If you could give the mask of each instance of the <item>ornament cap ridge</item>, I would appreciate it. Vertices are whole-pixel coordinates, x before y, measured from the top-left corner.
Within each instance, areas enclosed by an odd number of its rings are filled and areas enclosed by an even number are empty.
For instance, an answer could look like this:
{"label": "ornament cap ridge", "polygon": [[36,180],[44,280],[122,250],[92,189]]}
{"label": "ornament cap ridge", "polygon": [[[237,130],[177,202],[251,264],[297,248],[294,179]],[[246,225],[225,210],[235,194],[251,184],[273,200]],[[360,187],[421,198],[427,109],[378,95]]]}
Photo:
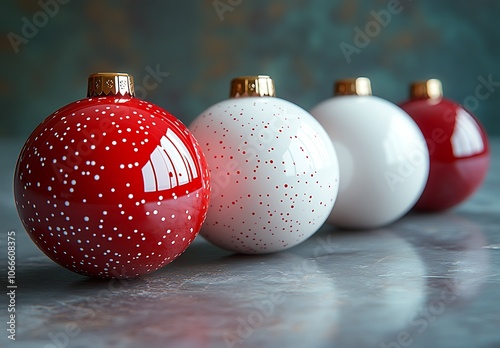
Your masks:
{"label": "ornament cap ridge", "polygon": [[274,82],[269,75],[255,75],[253,76],[240,76],[232,79],[230,86],[230,98],[249,97],[256,97],[254,96],[263,97],[267,96],[272,97],[276,97]]}
{"label": "ornament cap ridge", "polygon": [[126,97],[124,96],[134,97],[135,95],[133,77],[127,73],[105,72],[91,74],[88,79],[87,98],[107,96],[119,96]]}
{"label": "ornament cap ridge", "polygon": [[335,81],[334,88],[334,95],[337,96],[348,95],[352,95],[365,96],[372,95],[371,86],[370,80],[365,77],[358,77],[356,78],[348,78]]}
{"label": "ornament cap ridge", "polygon": [[417,99],[439,99],[443,97],[442,84],[440,80],[436,79],[427,79],[429,80],[416,81],[410,84],[410,98],[414,100]]}

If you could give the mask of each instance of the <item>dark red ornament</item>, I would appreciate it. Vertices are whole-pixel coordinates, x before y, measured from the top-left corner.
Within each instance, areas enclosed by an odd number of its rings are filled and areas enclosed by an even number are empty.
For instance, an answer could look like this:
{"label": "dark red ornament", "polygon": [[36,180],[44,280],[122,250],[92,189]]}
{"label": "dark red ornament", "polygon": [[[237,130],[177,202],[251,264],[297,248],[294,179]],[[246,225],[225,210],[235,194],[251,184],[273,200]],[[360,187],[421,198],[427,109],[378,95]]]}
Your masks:
{"label": "dark red ornament", "polygon": [[463,202],[477,190],[485,179],[489,166],[490,154],[487,136],[481,125],[475,116],[460,105],[450,100],[443,98],[441,82],[435,79],[413,83],[411,87],[411,99],[401,104],[401,108],[413,118],[423,133],[427,143],[430,155],[430,171],[428,181],[421,197],[415,206],[414,210],[436,212],[451,208]]}

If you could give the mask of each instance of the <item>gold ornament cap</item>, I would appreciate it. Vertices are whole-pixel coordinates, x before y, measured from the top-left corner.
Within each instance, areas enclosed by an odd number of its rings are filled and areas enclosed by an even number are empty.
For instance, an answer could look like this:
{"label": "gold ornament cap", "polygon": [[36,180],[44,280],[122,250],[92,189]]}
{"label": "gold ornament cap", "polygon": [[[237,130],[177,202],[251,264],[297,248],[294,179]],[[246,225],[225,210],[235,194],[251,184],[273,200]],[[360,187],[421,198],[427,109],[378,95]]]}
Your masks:
{"label": "gold ornament cap", "polygon": [[443,97],[442,84],[440,80],[436,79],[427,79],[429,80],[417,81],[411,83],[410,88],[410,99],[439,99]]}
{"label": "gold ornament cap", "polygon": [[365,77],[360,77],[356,78],[352,78],[337,80],[334,85],[334,96],[352,95],[365,96],[372,95],[371,84],[370,80]]}
{"label": "gold ornament cap", "polygon": [[88,83],[87,98],[107,96],[124,96],[134,97],[135,95],[133,78],[131,75],[124,73],[94,73],[89,76]]}
{"label": "gold ornament cap", "polygon": [[232,79],[230,87],[230,98],[249,97],[257,96],[262,97],[268,96],[271,97],[276,97],[274,82],[269,76],[265,75],[257,75],[255,76],[242,76]]}

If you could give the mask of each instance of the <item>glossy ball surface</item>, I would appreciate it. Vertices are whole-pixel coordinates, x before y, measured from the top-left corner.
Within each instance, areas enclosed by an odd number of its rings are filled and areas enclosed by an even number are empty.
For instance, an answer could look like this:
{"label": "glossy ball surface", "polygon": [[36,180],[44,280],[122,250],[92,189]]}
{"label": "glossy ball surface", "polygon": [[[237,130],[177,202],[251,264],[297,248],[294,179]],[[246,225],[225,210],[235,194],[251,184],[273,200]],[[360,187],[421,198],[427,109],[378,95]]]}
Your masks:
{"label": "glossy ball surface", "polygon": [[311,113],[323,126],[331,137],[338,156],[340,171],[340,187],[337,201],[327,221],[341,228],[356,229],[366,229],[375,228],[392,223],[407,213],[420,197],[428,177],[429,157],[424,138],[417,125],[407,114],[394,104],[374,96],[337,96],[324,101],[312,109]]}
{"label": "glossy ball surface", "polygon": [[477,190],[484,180],[488,171],[490,160],[490,152],[486,134],[479,122],[472,114],[455,102],[443,98],[439,99],[432,99],[410,100],[400,105],[416,122],[425,136],[430,155],[430,168],[429,179],[421,197],[415,206],[415,210],[426,211],[442,211],[453,207],[463,202]]}
{"label": "glossy ball surface", "polygon": [[206,215],[209,197],[209,174],[203,154],[195,139],[185,126],[172,115],[152,104],[133,98],[100,97],[80,100],[63,107],[51,115],[36,128],[26,142],[19,156],[14,179],[14,194],[19,215],[26,230],[33,241],[47,256],[65,268],[84,275],[103,278],[129,278],[152,272],[172,261],[182,253],[196,236]]}
{"label": "glossy ball surface", "polygon": [[231,251],[250,254],[277,252],[295,246],[308,238],[320,228],[330,213],[338,193],[338,162],[332,143],[325,131],[311,115],[293,103],[275,97],[246,97],[225,100],[205,110],[189,127],[199,142],[206,156],[212,179],[212,195],[206,221],[200,234],[214,244]]}

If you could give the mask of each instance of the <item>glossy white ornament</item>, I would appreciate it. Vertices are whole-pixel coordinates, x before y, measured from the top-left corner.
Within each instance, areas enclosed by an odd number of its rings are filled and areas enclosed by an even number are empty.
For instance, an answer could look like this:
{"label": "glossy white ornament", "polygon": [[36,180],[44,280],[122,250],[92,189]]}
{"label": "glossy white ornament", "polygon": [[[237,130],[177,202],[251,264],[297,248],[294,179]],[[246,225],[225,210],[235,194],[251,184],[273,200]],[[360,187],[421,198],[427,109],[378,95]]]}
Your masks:
{"label": "glossy white ornament", "polygon": [[334,204],[338,190],[338,163],[335,151],[329,136],[321,126],[307,111],[288,101],[274,97],[274,87],[270,78],[265,76],[239,78],[232,81],[232,96],[239,95],[244,97],[232,98],[221,102],[205,110],[189,127],[205,153],[211,174],[212,193],[206,221],[200,233],[206,239],[216,245],[234,252],[253,254],[276,252],[295,246],[315,233],[325,222]]}
{"label": "glossy white ornament", "polygon": [[320,122],[331,137],[337,153],[340,170],[340,186],[337,200],[327,222],[343,228],[359,228],[366,229],[379,227],[394,222],[409,211],[420,197],[427,181],[429,169],[429,155],[424,137],[415,122],[401,109],[388,101],[371,95],[370,81],[364,77],[352,80],[343,80],[336,83],[336,96],[322,102],[311,110],[311,114]]}

